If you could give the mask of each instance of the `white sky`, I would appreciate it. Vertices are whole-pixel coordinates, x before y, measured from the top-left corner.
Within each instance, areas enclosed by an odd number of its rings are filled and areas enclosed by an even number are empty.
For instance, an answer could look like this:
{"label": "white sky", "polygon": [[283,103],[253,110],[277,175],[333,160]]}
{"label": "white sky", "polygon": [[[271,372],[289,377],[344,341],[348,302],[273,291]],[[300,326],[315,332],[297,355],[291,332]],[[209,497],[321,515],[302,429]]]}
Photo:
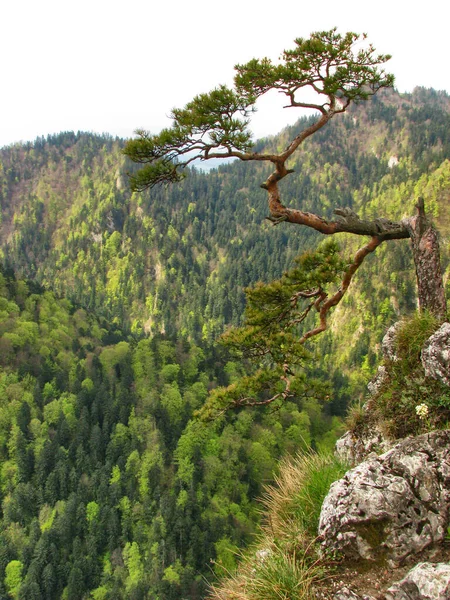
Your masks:
{"label": "white sky", "polygon": [[[167,115],[174,106],[181,107],[198,93],[207,91],[222,83],[232,84],[234,64],[265,56],[276,59],[283,49],[292,47],[293,38],[309,36],[312,31],[325,30],[337,26],[340,31],[366,32],[377,50],[394,55],[387,68],[396,75],[396,86],[399,91],[411,91],[417,85],[450,91],[448,26],[450,14],[450,4],[445,0],[416,1],[406,0],[320,0],[316,1],[292,0],[265,3],[261,0],[189,1],[183,0],[3,0],[0,9],[1,90],[0,95],[0,146],[20,141],[34,140],[38,135],[70,130],[82,130],[130,137],[138,126],[156,133],[163,127],[171,126]],[[273,101],[266,102],[253,120],[255,137],[273,134],[300,116],[292,109],[282,111],[282,98],[275,98],[278,107],[274,110]]]}

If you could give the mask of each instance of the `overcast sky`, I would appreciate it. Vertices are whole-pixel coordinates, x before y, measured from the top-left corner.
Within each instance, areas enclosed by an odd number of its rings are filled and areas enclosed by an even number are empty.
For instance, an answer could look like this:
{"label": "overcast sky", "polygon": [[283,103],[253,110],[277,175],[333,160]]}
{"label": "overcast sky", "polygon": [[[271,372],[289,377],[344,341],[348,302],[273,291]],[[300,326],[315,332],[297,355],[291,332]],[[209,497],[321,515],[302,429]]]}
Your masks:
{"label": "overcast sky", "polygon": [[[129,138],[137,127],[142,127],[155,133],[171,123],[166,117],[174,106],[182,106],[198,93],[206,92],[220,84],[232,82],[234,64],[265,56],[276,59],[283,49],[291,47],[294,37],[307,37],[313,31],[330,29],[336,25],[340,31],[366,32],[377,50],[394,55],[387,68],[396,75],[396,87],[400,92],[411,91],[417,85],[450,91],[450,82],[448,28],[450,9],[446,0],[431,0],[413,3],[409,0],[323,0],[319,2],[286,0],[264,4],[262,0],[192,1],[164,0],[3,0],[0,12],[1,91],[0,98],[0,146],[34,139],[38,136],[67,130],[105,132]],[[265,102],[253,120],[255,137],[273,134],[300,116],[291,109],[283,111],[281,97]]]}

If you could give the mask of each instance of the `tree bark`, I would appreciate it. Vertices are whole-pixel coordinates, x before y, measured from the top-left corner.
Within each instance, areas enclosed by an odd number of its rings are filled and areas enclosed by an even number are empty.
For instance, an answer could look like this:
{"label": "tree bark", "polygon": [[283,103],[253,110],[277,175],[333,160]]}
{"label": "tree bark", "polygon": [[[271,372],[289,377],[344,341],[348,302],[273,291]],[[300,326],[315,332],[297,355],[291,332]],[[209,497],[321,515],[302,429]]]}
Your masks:
{"label": "tree bark", "polygon": [[418,291],[419,311],[428,311],[443,323],[447,318],[447,308],[440,259],[440,252],[438,234],[431,221],[426,217],[423,198],[419,198],[417,206],[418,215],[397,222],[383,218],[379,218],[369,221],[361,219],[355,212],[348,208],[339,208],[335,210],[336,218],[332,220],[326,219],[318,215],[287,207],[282,204],[277,183],[289,173],[282,162],[261,187],[267,190],[270,214],[269,219],[275,224],[285,221],[295,224],[307,226],[323,234],[328,235],[344,232],[364,236],[370,236],[372,240],[377,239],[377,244],[389,240],[410,238],[415,266]]}
{"label": "tree bark", "polygon": [[417,206],[418,214],[407,220],[407,225],[410,235],[417,280],[419,307],[420,311],[428,311],[441,321],[445,321],[447,317],[447,308],[440,259],[440,251],[437,231],[425,214],[423,198],[419,198]]}

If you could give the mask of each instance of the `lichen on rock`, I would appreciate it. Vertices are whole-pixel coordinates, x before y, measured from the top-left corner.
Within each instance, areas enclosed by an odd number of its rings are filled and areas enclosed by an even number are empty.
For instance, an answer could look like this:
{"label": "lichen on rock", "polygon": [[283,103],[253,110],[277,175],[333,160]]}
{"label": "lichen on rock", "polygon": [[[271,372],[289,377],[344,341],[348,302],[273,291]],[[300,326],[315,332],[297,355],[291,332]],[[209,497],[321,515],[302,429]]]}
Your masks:
{"label": "lichen on rock", "polygon": [[399,329],[401,326],[401,322],[399,321],[389,327],[382,341],[382,351],[384,359],[390,361],[394,362],[398,360],[396,345],[397,334]]}
{"label": "lichen on rock", "polygon": [[428,340],[421,354],[421,359],[426,375],[435,379],[441,380],[445,384],[450,386],[450,323],[445,322]]}
{"label": "lichen on rock", "polygon": [[432,564],[430,563],[419,563],[400,581],[392,585],[387,591],[385,597],[386,600],[448,600],[450,597],[450,565],[445,563]]}
{"label": "lichen on rock", "polygon": [[337,440],[335,447],[335,454],[341,461],[351,466],[355,466],[365,460],[371,453],[375,453],[379,454],[386,451],[392,447],[395,441],[388,439],[375,425],[364,431],[364,435],[358,435],[348,430],[342,437]]}
{"label": "lichen on rock", "polygon": [[433,432],[404,440],[380,457],[372,455],[364,462],[347,472],[343,478],[333,484],[323,504],[319,524],[319,534],[322,539],[322,547],[325,552],[337,553],[345,558],[384,561],[395,566],[402,563],[405,558],[443,540],[447,529],[450,504],[450,430]]}

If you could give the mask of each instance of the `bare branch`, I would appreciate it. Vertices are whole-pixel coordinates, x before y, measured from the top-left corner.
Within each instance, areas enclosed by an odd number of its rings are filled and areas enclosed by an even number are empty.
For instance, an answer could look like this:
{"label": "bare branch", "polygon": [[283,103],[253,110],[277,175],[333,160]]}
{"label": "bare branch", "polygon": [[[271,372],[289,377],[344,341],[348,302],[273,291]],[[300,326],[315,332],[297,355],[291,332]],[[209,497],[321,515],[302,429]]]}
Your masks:
{"label": "bare branch", "polygon": [[350,233],[363,236],[380,237],[382,241],[396,239],[406,239],[410,237],[410,231],[407,222],[403,221],[397,222],[382,218],[378,218],[370,221],[361,219],[355,212],[348,208],[335,208],[336,220],[330,220],[316,214],[303,211],[298,209],[288,208],[281,203],[278,185],[278,181],[290,172],[281,165],[268,178],[263,186],[268,192],[271,219],[275,223],[283,221],[309,227],[323,234],[328,235],[339,233]]}

